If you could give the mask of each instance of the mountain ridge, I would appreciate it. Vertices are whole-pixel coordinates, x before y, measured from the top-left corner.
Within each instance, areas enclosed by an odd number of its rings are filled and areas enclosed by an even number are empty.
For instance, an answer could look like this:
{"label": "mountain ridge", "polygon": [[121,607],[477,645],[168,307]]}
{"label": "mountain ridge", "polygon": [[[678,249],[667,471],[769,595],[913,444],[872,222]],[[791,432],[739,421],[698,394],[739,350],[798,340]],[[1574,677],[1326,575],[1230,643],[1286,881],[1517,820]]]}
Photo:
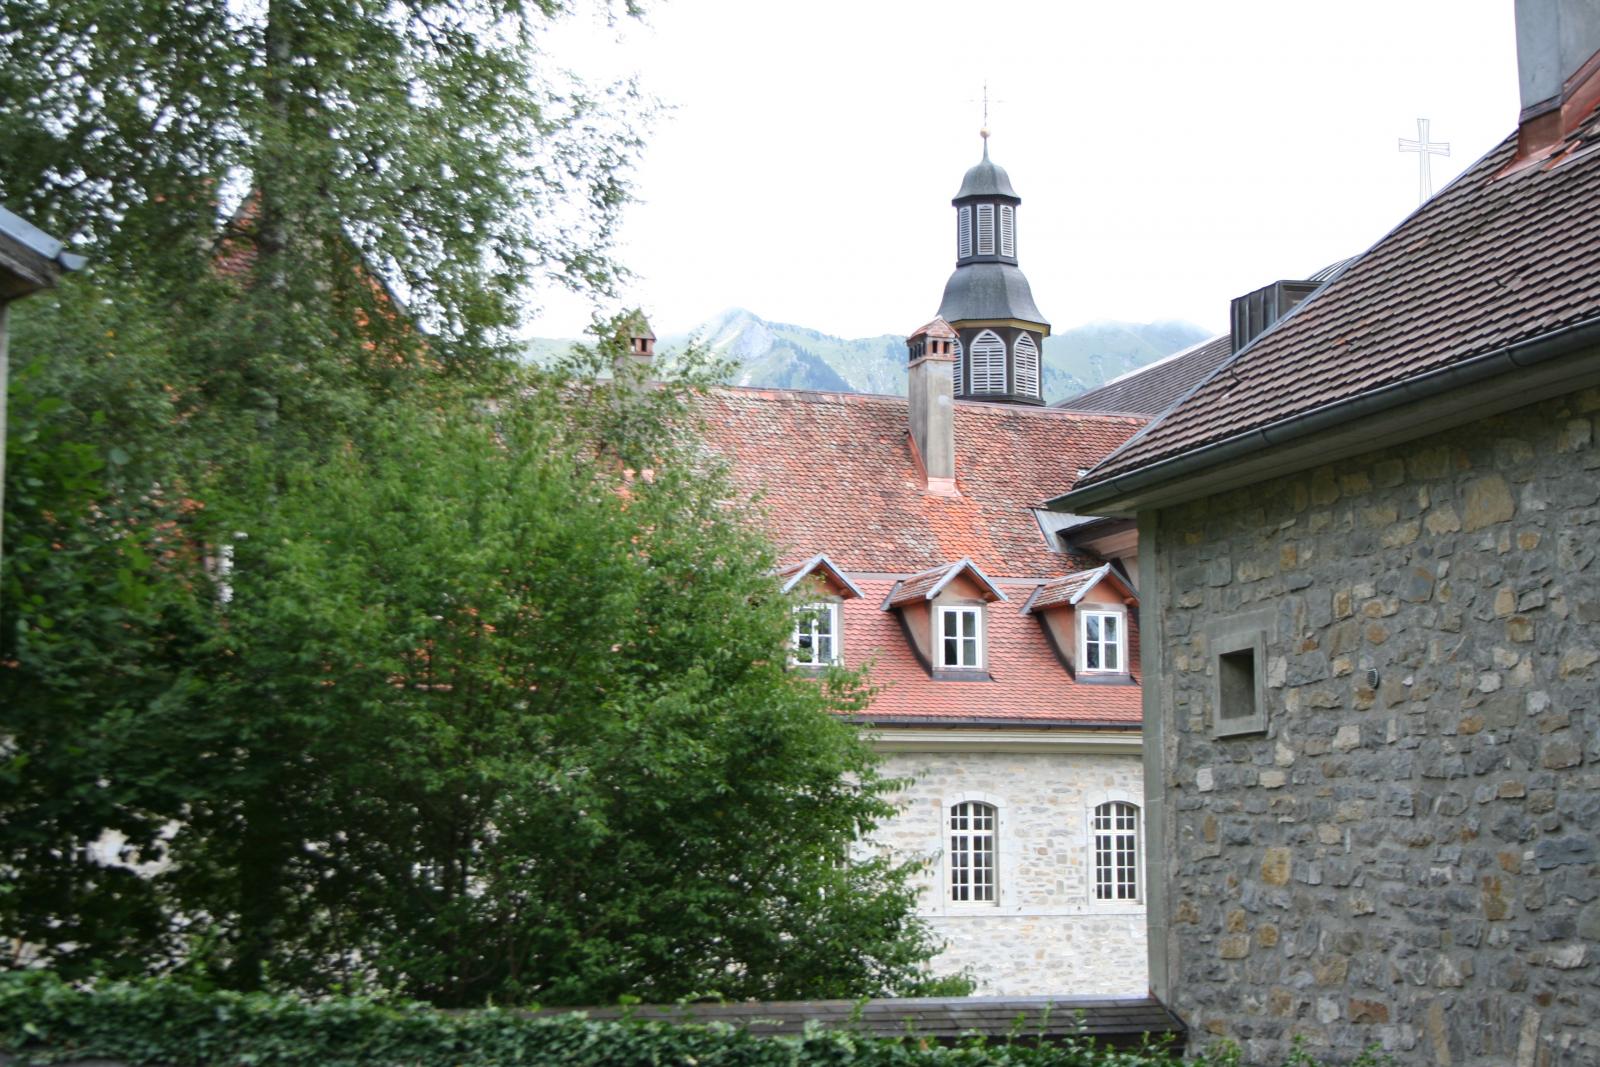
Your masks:
{"label": "mountain ridge", "polygon": [[[658,337],[657,356],[670,364],[696,339],[715,357],[733,365],[727,381],[733,385],[906,395],[905,337],[891,333],[847,340],[810,327],[767,320],[746,309],[734,307],[718,313],[688,332]],[[1116,377],[1208,338],[1210,334],[1193,324],[1171,319],[1140,324],[1102,319],[1046,337],[1042,354],[1043,385],[1046,402],[1053,402],[1096,387]],[[576,340],[535,338],[525,342],[525,358],[546,365],[564,354]]]}

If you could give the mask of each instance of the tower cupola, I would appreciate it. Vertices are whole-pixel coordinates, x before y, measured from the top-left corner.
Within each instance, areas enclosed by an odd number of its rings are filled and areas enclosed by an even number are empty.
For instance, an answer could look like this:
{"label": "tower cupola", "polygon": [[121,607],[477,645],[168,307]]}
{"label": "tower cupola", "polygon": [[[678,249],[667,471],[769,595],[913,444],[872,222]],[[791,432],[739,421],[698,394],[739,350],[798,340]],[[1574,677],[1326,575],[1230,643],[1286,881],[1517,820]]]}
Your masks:
{"label": "tower cupola", "polygon": [[953,392],[959,398],[1043,405],[1041,357],[1044,340],[1051,328],[1035,305],[1028,282],[1017,262],[1017,214],[1021,202],[1005,170],[990,160],[986,130],[982,160],[967,171],[952,205],[956,208],[956,267],[946,285],[938,314],[959,334]]}

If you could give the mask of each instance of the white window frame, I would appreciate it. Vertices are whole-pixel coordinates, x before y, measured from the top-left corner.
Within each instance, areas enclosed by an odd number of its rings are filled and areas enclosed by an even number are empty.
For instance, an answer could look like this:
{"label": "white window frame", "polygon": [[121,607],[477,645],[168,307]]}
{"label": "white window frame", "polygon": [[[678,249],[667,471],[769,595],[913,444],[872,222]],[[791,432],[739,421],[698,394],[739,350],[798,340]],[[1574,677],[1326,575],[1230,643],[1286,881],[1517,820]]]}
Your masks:
{"label": "white window frame", "polygon": [[1143,903],[1143,843],[1142,806],[1130,800],[1113,796],[1089,808],[1090,900],[1100,905],[1130,905]]}
{"label": "white window frame", "polygon": [[[840,630],[840,604],[836,601],[822,601],[797,607],[794,612],[789,661],[792,666],[807,667],[821,667],[839,665],[842,661],[842,646]],[[814,659],[805,662],[798,658],[802,636],[809,636],[814,656],[820,637],[826,636],[830,643],[830,657],[825,661]],[[820,635],[816,623],[824,615],[828,621],[828,634]]]}
{"label": "white window frame", "polygon": [[970,205],[964,205],[958,208],[958,258],[966,258],[972,255],[973,236],[972,231],[972,213]]}
{"label": "white window frame", "polygon": [[977,221],[977,255],[995,255],[995,213],[993,204],[978,204],[976,213]]}
{"label": "white window frame", "polygon": [[1040,350],[1029,333],[1023,332],[1018,337],[1013,347],[1013,360],[1015,375],[1016,391],[1021,394],[1032,396],[1040,396]]}
{"label": "white window frame", "polygon": [[1006,346],[1002,338],[992,330],[986,329],[974,338],[970,355],[972,380],[970,393],[974,394],[995,393],[1004,394],[1007,390],[1006,357]]}
{"label": "white window frame", "polygon": [[[936,630],[934,636],[936,644],[935,658],[938,670],[982,670],[984,666],[983,612],[981,607],[957,605],[939,607],[935,616]],[[974,655],[974,664],[950,663],[946,661],[947,640],[958,641],[958,654],[962,643],[971,642]],[[952,616],[971,619],[970,633],[962,632],[964,628],[958,623],[958,634],[953,638],[946,638],[946,619]]]}
{"label": "white window frame", "polygon": [[[1092,674],[1128,674],[1127,626],[1125,612],[1088,607],[1080,607],[1078,611],[1079,649],[1079,670]],[[1111,619],[1116,623],[1117,635],[1114,641],[1107,642],[1104,637],[1106,631],[1103,620],[1099,626],[1100,640],[1091,643],[1089,635],[1089,622],[1090,618]],[[1092,643],[1098,645],[1100,666],[1089,666],[1089,649]],[[1115,650],[1118,667],[1108,667],[1104,665],[1106,661],[1105,651],[1108,646]]]}
{"label": "white window frame", "polygon": [[960,800],[944,807],[944,826],[947,842],[945,896],[949,903],[956,905],[998,906],[1000,901],[999,880],[1001,813],[997,804],[981,800]]}
{"label": "white window frame", "polygon": [[1015,218],[1013,205],[1001,205],[999,222],[1000,252],[1001,256],[1015,257]]}

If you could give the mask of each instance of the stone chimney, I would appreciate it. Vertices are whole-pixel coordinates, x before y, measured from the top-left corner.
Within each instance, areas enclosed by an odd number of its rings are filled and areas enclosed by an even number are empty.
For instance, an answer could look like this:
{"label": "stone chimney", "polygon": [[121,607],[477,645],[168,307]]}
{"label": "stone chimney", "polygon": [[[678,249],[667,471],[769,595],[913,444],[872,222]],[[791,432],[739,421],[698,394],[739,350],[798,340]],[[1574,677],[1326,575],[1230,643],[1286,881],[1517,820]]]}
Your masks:
{"label": "stone chimney", "polygon": [[622,350],[615,359],[618,377],[622,376],[624,364],[631,366],[638,377],[648,378],[652,364],[656,339],[642,311],[636,309],[625,316],[619,329],[617,341]]}
{"label": "stone chimney", "polygon": [[908,401],[911,437],[917,457],[924,471],[926,492],[931,495],[957,496],[954,464],[955,442],[953,418],[953,378],[957,333],[944,319],[937,317],[908,337]]}
{"label": "stone chimney", "polygon": [[1516,0],[1515,13],[1521,106],[1517,159],[1539,158],[1552,152],[1600,103],[1600,4],[1593,0]]}

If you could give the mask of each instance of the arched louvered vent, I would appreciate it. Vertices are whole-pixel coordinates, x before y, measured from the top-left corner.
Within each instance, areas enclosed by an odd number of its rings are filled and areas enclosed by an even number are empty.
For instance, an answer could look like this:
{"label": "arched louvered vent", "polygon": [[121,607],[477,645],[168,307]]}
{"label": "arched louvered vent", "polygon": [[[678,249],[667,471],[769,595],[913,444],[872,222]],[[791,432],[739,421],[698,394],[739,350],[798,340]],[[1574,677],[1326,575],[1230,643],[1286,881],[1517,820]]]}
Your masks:
{"label": "arched louvered vent", "polygon": [[1006,369],[1006,346],[1000,337],[991,330],[985,330],[974,339],[971,354],[972,394],[1007,392]]}
{"label": "arched louvered vent", "polygon": [[956,395],[964,395],[966,391],[964,376],[965,364],[965,354],[961,341],[957,338],[952,342],[954,355],[953,390]]}
{"label": "arched louvered vent", "polygon": [[1017,393],[1036,397],[1040,395],[1040,363],[1039,350],[1030,334],[1022,333],[1014,344],[1014,368]]}
{"label": "arched louvered vent", "polygon": [[1014,207],[1010,205],[1001,205],[1000,210],[1000,254],[1009,257],[1015,257],[1015,238]]}
{"label": "arched louvered vent", "polygon": [[977,209],[977,251],[979,255],[993,255],[995,251],[995,227],[994,204],[978,204]]}
{"label": "arched louvered vent", "polygon": [[970,206],[963,206],[958,209],[958,258],[966,258],[972,254],[972,214]]}

